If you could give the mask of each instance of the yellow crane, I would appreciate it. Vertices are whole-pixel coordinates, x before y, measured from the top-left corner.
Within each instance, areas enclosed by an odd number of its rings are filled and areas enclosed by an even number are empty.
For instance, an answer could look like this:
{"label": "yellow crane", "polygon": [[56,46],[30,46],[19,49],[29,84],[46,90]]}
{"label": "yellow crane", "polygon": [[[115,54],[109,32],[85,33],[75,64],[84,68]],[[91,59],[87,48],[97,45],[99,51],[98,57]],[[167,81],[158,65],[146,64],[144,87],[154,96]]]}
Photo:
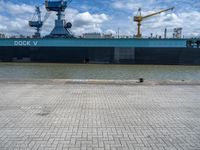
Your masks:
{"label": "yellow crane", "polygon": [[175,8],[173,7],[171,8],[167,8],[169,9],[162,10],[158,12],[154,13],[144,16],[141,15],[141,8],[138,9],[138,11],[137,16],[134,16],[134,21],[138,23],[137,25],[138,25],[137,35],[134,35],[138,38],[141,38],[142,37],[141,30],[141,22],[145,19],[159,14],[163,12],[170,11],[168,10],[172,10]]}

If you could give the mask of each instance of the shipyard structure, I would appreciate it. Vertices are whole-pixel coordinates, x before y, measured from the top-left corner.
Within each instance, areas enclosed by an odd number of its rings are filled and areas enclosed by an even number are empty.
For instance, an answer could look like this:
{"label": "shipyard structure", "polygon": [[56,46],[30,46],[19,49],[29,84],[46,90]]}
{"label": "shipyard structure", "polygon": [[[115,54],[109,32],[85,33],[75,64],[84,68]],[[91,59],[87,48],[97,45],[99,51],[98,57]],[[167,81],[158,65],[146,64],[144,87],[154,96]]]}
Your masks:
{"label": "shipyard structure", "polygon": [[73,27],[70,22],[66,22],[63,18],[65,9],[70,5],[71,0],[66,1],[62,0],[51,1],[45,0],[45,6],[48,11],[53,11],[57,13],[57,18],[55,21],[55,25],[50,34],[41,38],[40,31],[45,21],[49,17],[46,14],[43,20],[41,18],[41,13],[39,7],[36,7],[37,20],[28,21],[30,26],[36,29],[36,31],[32,38],[6,38],[4,37],[0,38],[0,61],[5,62],[51,62],[74,63],[92,63],[115,64],[158,64],[167,65],[171,64],[176,65],[200,65],[200,39],[185,39],[181,38],[171,39],[151,38],[143,39],[140,29],[142,20],[160,13],[174,9],[173,7],[156,13],[145,16],[141,16],[140,9],[138,15],[133,18],[138,24],[138,32],[134,38],[112,38],[107,36],[103,38],[89,38],[87,34],[83,37],[76,38],[69,29]]}

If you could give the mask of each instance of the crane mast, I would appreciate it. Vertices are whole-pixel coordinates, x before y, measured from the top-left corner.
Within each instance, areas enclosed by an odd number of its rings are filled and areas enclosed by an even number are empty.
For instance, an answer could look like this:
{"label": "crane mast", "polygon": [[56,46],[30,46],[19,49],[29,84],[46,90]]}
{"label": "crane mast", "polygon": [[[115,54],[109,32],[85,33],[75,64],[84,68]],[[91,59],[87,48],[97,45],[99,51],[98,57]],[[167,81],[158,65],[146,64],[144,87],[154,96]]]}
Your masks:
{"label": "crane mast", "polygon": [[138,25],[137,32],[136,38],[137,36],[137,38],[141,38],[142,37],[141,30],[142,21],[147,18],[157,15],[163,12],[168,12],[166,11],[172,10],[175,8],[173,7],[171,8],[167,8],[169,9],[162,10],[158,12],[154,13],[144,16],[141,15],[141,8],[138,9],[138,11],[137,16],[134,16],[134,21],[137,22],[137,27]]}

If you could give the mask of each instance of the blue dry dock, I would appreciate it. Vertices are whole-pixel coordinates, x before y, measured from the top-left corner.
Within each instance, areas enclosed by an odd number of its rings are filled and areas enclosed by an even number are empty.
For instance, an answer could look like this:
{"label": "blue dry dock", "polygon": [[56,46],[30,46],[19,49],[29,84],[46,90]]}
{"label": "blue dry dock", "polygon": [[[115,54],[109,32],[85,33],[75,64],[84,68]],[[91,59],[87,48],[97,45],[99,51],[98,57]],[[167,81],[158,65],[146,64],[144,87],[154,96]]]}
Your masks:
{"label": "blue dry dock", "polygon": [[86,63],[119,64],[145,64],[182,65],[200,65],[200,52],[199,48],[187,47],[187,39],[84,39],[80,39],[71,38],[73,39],[55,38],[51,39],[45,38],[40,39],[36,38],[30,39],[0,39],[0,61],[7,62],[52,62],[75,63]]}

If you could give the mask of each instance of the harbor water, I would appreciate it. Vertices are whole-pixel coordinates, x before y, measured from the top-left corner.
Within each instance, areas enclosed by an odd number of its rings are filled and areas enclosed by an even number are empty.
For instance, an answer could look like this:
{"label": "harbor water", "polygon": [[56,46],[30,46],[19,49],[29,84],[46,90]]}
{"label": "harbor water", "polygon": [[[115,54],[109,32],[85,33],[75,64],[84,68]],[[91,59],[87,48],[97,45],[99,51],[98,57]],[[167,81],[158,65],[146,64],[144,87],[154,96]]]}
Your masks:
{"label": "harbor water", "polygon": [[104,64],[106,65],[96,64],[60,64],[38,63],[0,63],[0,78],[5,78],[10,79],[8,78],[21,79],[87,79],[120,80],[132,80],[142,78],[149,80],[200,80],[200,66],[179,66],[171,65],[173,66],[151,65],[112,65]]}

